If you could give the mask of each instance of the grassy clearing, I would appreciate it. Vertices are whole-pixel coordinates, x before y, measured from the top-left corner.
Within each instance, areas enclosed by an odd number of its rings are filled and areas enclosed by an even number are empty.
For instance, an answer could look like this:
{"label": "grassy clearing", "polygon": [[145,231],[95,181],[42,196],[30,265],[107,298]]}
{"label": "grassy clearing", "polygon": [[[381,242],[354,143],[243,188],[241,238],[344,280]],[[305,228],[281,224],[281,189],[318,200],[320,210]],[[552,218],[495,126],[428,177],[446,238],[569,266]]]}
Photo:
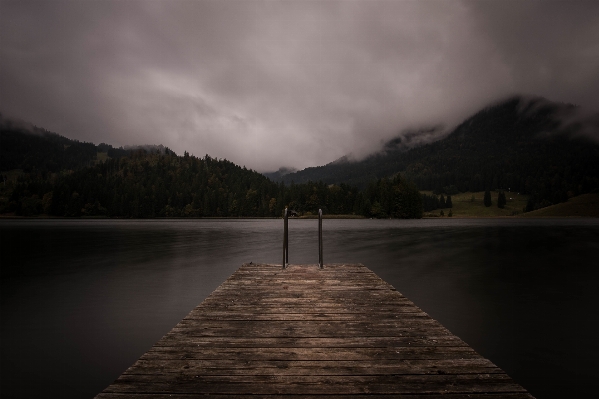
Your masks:
{"label": "grassy clearing", "polygon": [[571,198],[566,202],[550,206],[534,211],[533,211],[520,215],[524,217],[599,217],[599,193],[594,193],[592,194],[586,194]]}
{"label": "grassy clearing", "polygon": [[97,152],[96,159],[96,163],[99,163],[104,162],[109,159],[110,159],[107,152]]}
{"label": "grassy clearing", "polygon": [[[497,207],[498,192],[491,192],[492,200],[492,205],[489,207],[485,207],[483,202],[484,196],[484,192],[466,192],[451,196],[453,206],[451,209],[453,217],[486,217],[513,216],[522,214],[528,200],[528,196],[512,192],[505,192],[507,202],[505,208],[501,209]],[[425,212],[424,217],[439,216],[441,209],[429,212]],[[446,208],[442,210],[447,218],[450,208]],[[433,195],[431,191],[422,191],[422,193]]]}

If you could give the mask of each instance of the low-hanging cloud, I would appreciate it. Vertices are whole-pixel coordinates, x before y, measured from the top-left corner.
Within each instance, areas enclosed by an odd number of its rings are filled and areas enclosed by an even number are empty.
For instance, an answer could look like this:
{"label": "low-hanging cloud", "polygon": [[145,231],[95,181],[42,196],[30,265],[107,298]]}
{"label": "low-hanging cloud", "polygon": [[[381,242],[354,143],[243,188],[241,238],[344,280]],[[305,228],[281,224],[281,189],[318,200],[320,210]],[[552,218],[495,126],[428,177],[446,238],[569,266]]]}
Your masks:
{"label": "low-hanging cloud", "polygon": [[355,1],[154,1],[35,2],[2,0],[0,16],[0,111],[29,121],[72,138],[115,145],[162,144],[176,151],[225,158],[261,171],[275,170],[284,165],[299,168],[324,164],[351,152],[358,157],[380,149],[381,143],[406,131],[441,125],[449,128],[488,103],[515,93],[534,94],[596,110],[599,99],[599,49],[595,41],[599,34],[599,8],[595,2]]}

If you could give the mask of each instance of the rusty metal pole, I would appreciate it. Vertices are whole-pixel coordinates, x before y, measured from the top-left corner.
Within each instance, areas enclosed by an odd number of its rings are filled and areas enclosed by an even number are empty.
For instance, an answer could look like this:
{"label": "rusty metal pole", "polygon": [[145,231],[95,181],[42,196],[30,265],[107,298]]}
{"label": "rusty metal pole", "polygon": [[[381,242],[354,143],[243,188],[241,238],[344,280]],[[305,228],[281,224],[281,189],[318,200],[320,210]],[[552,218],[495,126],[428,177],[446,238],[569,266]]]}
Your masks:
{"label": "rusty metal pole", "polygon": [[283,259],[282,268],[285,269],[288,262],[288,210],[286,207],[283,214],[284,223],[284,227],[283,248]]}
{"label": "rusty metal pole", "polygon": [[323,210],[319,209],[319,220],[318,225],[319,233],[319,266],[322,270],[324,266],[323,261],[323,249],[322,228],[322,211]]}

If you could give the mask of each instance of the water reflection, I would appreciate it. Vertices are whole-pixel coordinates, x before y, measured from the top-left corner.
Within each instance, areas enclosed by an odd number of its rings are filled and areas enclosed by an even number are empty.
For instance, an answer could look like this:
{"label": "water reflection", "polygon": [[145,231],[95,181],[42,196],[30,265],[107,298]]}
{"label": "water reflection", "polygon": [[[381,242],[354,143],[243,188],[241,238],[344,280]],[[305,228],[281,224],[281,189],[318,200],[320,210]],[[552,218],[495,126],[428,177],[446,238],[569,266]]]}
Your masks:
{"label": "water reflection", "polygon": [[[244,262],[280,263],[282,254],[282,222],[278,220],[162,220],[138,221],[110,220],[1,220],[0,225],[2,276],[1,307],[2,397],[60,396],[65,397],[91,397],[104,388]],[[362,262],[484,355],[492,360],[539,398],[560,397],[585,394],[598,370],[593,358],[599,348],[592,335],[598,326],[595,315],[599,300],[597,286],[599,275],[593,262],[599,246],[599,224],[596,220],[443,219],[411,221],[375,220],[324,220],[324,262]],[[314,263],[318,261],[317,229],[315,220],[290,220],[290,263]],[[22,384],[34,378],[39,384]]]}

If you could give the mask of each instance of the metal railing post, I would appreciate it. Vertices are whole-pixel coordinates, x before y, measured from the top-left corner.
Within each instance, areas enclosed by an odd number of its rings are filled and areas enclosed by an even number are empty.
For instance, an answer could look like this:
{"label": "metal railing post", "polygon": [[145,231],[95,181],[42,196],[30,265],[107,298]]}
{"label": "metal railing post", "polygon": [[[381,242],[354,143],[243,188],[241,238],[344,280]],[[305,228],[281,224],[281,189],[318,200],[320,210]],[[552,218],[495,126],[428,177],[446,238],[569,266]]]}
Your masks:
{"label": "metal railing post", "polygon": [[283,214],[284,222],[284,227],[283,248],[283,259],[282,268],[285,269],[287,264],[288,264],[288,210],[286,207]]}
{"label": "metal railing post", "polygon": [[319,210],[318,232],[319,242],[319,266],[322,270],[324,266],[323,263],[323,249],[322,228],[322,211],[320,208]]}

